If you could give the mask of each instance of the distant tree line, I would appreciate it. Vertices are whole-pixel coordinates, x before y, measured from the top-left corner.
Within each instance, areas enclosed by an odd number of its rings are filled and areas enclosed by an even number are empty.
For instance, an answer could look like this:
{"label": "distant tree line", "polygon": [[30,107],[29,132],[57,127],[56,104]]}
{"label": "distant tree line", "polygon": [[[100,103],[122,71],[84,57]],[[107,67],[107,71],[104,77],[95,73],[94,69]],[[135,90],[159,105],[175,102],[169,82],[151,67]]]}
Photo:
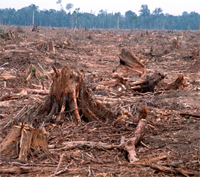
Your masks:
{"label": "distant tree line", "polygon": [[[134,12],[130,10],[126,12],[124,17],[120,12],[114,13],[108,13],[104,10],[100,10],[96,16],[93,12],[90,13],[80,12],[80,8],[78,8],[73,11],[71,11],[73,4],[66,4],[66,10],[64,10],[60,2],[61,8],[60,10],[49,9],[51,10],[39,10],[37,6],[33,4],[27,7],[22,8],[18,10],[13,9],[9,8],[4,9],[0,9],[0,24],[24,26],[30,26],[34,23],[39,26],[63,27],[78,28],[109,28],[132,29],[155,29],[178,30],[197,30],[200,25],[200,14],[193,12],[189,13],[185,11],[180,16],[175,16],[168,14],[163,14],[162,8],[156,8],[151,14],[147,5],[142,5],[138,15]],[[56,2],[59,4],[60,1]]]}

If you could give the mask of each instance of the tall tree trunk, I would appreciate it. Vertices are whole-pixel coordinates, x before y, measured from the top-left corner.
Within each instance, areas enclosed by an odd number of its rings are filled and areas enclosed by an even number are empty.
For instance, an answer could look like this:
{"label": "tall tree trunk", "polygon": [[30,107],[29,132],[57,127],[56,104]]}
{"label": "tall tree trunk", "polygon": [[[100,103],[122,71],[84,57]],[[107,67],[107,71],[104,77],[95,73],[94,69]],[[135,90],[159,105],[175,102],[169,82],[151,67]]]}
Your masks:
{"label": "tall tree trunk", "polygon": [[117,29],[119,29],[119,16],[118,18],[117,25]]}
{"label": "tall tree trunk", "polygon": [[34,8],[33,10],[33,16],[32,23],[34,27]]}

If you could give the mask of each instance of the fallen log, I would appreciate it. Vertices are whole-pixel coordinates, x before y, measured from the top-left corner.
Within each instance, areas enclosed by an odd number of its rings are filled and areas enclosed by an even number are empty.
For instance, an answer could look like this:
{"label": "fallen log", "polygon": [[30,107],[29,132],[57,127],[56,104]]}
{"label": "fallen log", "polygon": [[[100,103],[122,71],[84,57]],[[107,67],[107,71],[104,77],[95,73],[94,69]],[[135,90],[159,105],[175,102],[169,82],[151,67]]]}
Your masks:
{"label": "fallen log", "polygon": [[23,166],[15,166],[13,167],[3,166],[1,167],[0,168],[0,174],[7,174],[5,173],[14,174],[21,174],[26,173],[41,172],[51,172],[56,169],[54,168],[56,167],[35,167],[31,166],[27,167]]}
{"label": "fallen log", "polygon": [[15,79],[16,77],[17,76],[7,75],[1,75],[0,78],[1,81],[10,80],[11,79]]}
{"label": "fallen log", "polygon": [[168,167],[152,163],[152,164],[149,165],[151,168],[157,171],[162,171],[166,173],[175,174],[181,174],[185,176],[191,175],[195,175],[195,176],[199,175],[198,172],[192,171],[187,171],[183,169],[179,168]]}
{"label": "fallen log", "polygon": [[140,76],[144,75],[146,68],[145,70],[145,65],[135,56],[133,52],[125,48],[123,49],[122,50],[120,56],[119,54],[120,62],[120,63],[114,71],[115,72],[119,67],[125,70],[129,70],[139,73]]}
{"label": "fallen log", "polygon": [[4,101],[9,100],[21,98],[22,96],[30,94],[34,94],[47,95],[49,94],[49,90],[45,90],[31,89],[23,89],[21,92],[8,95],[2,96],[0,99],[0,101]]}
{"label": "fallen log", "polygon": [[52,83],[49,94],[46,98],[44,105],[39,111],[40,118],[42,122],[42,118],[46,117],[44,121],[50,122],[53,115],[58,115],[58,121],[64,115],[72,115],[76,121],[81,122],[81,115],[83,116],[82,119],[86,121],[92,121],[97,120],[104,121],[113,121],[115,118],[114,113],[113,113],[100,103],[94,99],[92,97],[87,90],[85,83],[82,77],[79,73],[72,71],[68,65],[65,65],[61,71],[57,70],[53,65],[52,68],[54,71],[54,75],[52,78],[53,82]]}

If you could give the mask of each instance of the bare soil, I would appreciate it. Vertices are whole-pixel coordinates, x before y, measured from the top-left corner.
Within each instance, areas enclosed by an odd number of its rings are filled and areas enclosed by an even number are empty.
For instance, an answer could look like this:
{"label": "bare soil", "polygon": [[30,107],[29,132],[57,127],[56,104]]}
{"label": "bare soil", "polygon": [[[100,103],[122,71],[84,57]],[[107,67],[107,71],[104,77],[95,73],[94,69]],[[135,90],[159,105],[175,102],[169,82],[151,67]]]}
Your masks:
{"label": "bare soil", "polygon": [[[39,32],[32,32],[30,27],[21,27],[23,31],[19,31],[12,39],[0,39],[0,76],[10,75],[16,78],[0,80],[0,98],[15,93],[19,93],[24,89],[49,89],[51,84],[52,64],[60,69],[67,64],[74,70],[79,71],[83,76],[84,80],[91,95],[116,114],[122,110],[124,123],[119,124],[117,128],[99,121],[77,123],[70,117],[66,117],[63,122],[46,124],[45,127],[48,134],[48,144],[57,146],[58,148],[49,148],[50,156],[41,150],[34,150],[28,157],[27,166],[38,166],[55,167],[54,171],[48,172],[44,171],[25,174],[15,174],[15,176],[48,176],[53,175],[59,162],[61,155],[65,152],[58,172],[68,166],[68,171],[58,176],[93,176],[97,177],[104,176],[137,176],[141,177],[148,176],[183,176],[183,174],[169,173],[153,169],[149,166],[135,165],[129,163],[125,154],[117,149],[107,150],[81,147],[66,151],[59,149],[59,145],[65,144],[65,142],[81,140],[119,144],[121,136],[129,138],[133,135],[136,125],[127,115],[138,116],[139,110],[146,108],[148,112],[147,129],[144,136],[136,149],[139,160],[143,161],[162,156],[167,154],[167,159],[159,160],[159,164],[168,164],[172,162],[183,161],[175,167],[188,171],[200,173],[200,115],[200,80],[200,67],[190,67],[199,59],[200,45],[200,31],[163,31],[159,30],[149,31],[140,30],[82,29],[50,28],[41,28]],[[173,82],[179,75],[183,75],[188,87],[183,89],[164,91],[159,85],[154,91],[141,94],[135,94],[131,90],[101,85],[102,81],[114,80],[114,75],[118,74],[131,82],[142,80],[137,73],[119,70],[113,72],[119,64],[119,54],[123,48],[128,48],[143,62],[146,67],[145,77],[159,71],[166,75],[164,82],[169,83]],[[18,124],[24,119],[29,119],[34,112],[45,101],[45,95],[25,94],[18,97],[0,102],[0,144],[4,139],[12,126]],[[0,159],[0,166],[17,166],[17,156],[13,156],[8,159]],[[37,47],[41,42],[54,41],[55,51],[48,51]],[[36,77],[27,78],[32,68],[38,68],[39,72],[34,73]],[[19,29],[15,26],[0,26],[6,31],[10,30],[15,31]],[[25,114],[18,116],[22,108]],[[0,174],[0,176],[12,176],[12,174]],[[184,115],[179,113],[189,113]]]}

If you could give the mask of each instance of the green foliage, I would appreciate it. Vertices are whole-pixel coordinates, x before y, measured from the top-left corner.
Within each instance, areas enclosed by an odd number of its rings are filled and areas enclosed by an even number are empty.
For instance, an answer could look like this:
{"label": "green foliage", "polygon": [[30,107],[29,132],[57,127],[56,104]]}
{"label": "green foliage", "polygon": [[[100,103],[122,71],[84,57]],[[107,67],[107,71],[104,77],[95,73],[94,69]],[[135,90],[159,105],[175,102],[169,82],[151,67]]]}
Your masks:
{"label": "green foliage", "polygon": [[119,29],[155,29],[178,30],[197,30],[200,25],[200,14],[193,12],[189,13],[184,11],[181,16],[175,16],[168,14],[163,14],[162,8],[156,8],[151,14],[147,5],[142,5],[140,11],[140,16],[130,10],[126,12],[124,17],[120,12],[114,13],[109,13],[105,10],[100,10],[98,14],[81,12],[79,8],[77,8],[71,13],[72,7],[73,9],[73,4],[69,3],[66,6],[66,12],[62,7],[62,0],[58,0],[57,4],[61,6],[61,9],[57,11],[53,9],[47,10],[39,10],[38,7],[33,4],[27,7],[22,8],[18,10],[13,9],[9,8],[4,9],[0,9],[0,24],[7,24],[21,26],[32,26],[33,7],[34,9],[34,21],[35,25],[41,26],[64,27],[72,27],[76,26],[78,28],[117,28],[119,18]]}

